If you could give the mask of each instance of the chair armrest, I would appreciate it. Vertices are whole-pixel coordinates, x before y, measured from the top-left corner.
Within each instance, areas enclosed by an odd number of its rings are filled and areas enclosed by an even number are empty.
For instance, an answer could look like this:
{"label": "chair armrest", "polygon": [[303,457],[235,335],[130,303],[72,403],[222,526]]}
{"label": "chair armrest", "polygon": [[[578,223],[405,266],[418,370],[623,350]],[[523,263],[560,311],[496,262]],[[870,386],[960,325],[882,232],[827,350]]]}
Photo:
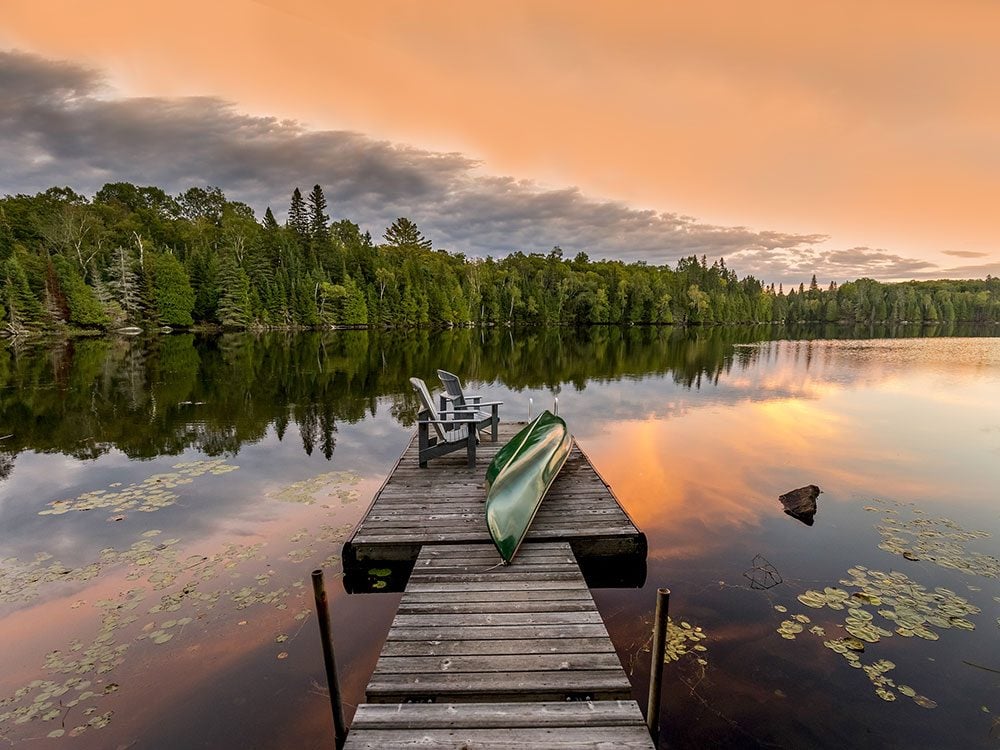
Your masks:
{"label": "chair armrest", "polygon": [[[482,401],[478,399],[474,403],[466,404],[466,408],[478,408],[484,406],[502,405],[504,403],[501,401]],[[469,401],[468,397],[466,400]]]}
{"label": "chair armrest", "polygon": [[448,425],[471,424],[475,424],[478,420],[475,418],[466,418],[462,419],[452,419],[440,420],[422,419],[418,420],[418,424],[437,424]]}

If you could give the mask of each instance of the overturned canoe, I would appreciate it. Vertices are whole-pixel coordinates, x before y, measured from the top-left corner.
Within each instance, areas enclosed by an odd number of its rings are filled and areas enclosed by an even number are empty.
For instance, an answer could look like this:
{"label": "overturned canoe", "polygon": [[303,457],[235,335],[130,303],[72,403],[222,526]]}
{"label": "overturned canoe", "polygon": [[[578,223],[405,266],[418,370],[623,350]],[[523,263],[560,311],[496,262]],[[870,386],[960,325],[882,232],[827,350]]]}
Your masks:
{"label": "overturned canoe", "polygon": [[505,563],[510,563],[524,538],[544,496],[567,459],[572,446],[572,439],[562,419],[546,410],[541,413],[499,450],[487,469],[486,478],[487,489],[486,518],[490,534]]}

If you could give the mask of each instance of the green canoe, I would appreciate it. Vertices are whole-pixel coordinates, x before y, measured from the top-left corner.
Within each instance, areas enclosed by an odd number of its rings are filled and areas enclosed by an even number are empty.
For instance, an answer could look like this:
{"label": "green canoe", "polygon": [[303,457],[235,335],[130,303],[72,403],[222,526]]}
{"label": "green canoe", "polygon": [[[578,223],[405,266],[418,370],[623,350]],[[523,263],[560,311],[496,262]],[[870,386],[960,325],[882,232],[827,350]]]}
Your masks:
{"label": "green canoe", "polygon": [[544,496],[568,457],[572,446],[572,439],[562,419],[546,410],[541,413],[499,450],[487,469],[486,521],[492,538],[505,563],[510,563],[524,538]]}

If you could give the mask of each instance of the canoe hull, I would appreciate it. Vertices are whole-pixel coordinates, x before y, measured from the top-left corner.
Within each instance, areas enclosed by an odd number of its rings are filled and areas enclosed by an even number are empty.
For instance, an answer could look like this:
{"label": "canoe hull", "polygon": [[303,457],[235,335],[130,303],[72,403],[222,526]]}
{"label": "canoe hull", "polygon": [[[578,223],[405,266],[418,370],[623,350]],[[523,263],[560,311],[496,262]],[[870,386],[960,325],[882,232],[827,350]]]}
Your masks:
{"label": "canoe hull", "polygon": [[544,411],[500,449],[488,468],[486,477],[487,487],[486,514],[487,525],[492,538],[505,563],[510,563],[519,548],[546,493],[567,459],[572,446],[572,439],[563,420],[549,411]]}

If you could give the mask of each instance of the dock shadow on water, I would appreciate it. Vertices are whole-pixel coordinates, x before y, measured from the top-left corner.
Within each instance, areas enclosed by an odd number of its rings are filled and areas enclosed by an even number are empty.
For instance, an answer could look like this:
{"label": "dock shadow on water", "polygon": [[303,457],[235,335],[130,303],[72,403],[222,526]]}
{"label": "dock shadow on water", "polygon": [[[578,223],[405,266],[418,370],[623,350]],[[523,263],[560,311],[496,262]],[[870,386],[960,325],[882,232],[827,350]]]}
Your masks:
{"label": "dock shadow on water", "polygon": [[[663,699],[663,739],[672,747],[855,747],[997,747],[1000,740],[996,645],[1000,636],[1000,570],[996,554],[995,488],[1000,478],[1000,345],[990,336],[928,337],[938,331],[773,330],[760,327],[695,330],[639,329],[365,332],[90,339],[43,345],[0,343],[0,740],[15,747],[299,747],[328,745],[333,734],[308,573],[325,568],[347,717],[361,701],[409,573],[407,564],[364,564],[339,581],[341,547],[410,438],[416,412],[408,377],[433,380],[439,366],[459,374],[468,387],[504,401],[501,419],[524,419],[528,397],[547,404],[555,394],[571,431],[649,541],[642,565],[581,560],[582,570],[643,706],[652,608],[659,585],[673,589]],[[813,482],[822,488],[822,522],[808,527],[783,513],[777,496]],[[770,571],[766,586],[754,586],[745,571]]]}

